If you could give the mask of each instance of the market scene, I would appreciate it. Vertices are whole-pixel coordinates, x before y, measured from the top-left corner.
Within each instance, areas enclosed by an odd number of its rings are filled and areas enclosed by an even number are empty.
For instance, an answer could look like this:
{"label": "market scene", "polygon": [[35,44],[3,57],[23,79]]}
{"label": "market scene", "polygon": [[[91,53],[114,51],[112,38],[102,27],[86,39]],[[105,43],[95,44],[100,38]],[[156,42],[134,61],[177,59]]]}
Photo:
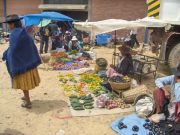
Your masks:
{"label": "market scene", "polygon": [[180,135],[180,7],[180,0],[140,0],[136,1],[128,0],[35,0],[28,1],[12,0],[0,0],[0,112],[0,135],[107,135]]}

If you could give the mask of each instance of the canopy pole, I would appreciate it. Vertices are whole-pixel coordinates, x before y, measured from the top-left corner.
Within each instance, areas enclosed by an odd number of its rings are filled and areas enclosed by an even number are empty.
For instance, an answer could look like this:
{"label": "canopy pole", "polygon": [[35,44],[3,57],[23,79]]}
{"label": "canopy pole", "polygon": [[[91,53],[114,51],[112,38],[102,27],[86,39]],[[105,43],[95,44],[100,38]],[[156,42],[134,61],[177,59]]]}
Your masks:
{"label": "canopy pole", "polygon": [[115,67],[116,61],[116,50],[117,40],[116,36],[117,38],[117,33],[115,29],[114,33],[115,33],[114,46],[114,51],[112,59],[112,63]]}
{"label": "canopy pole", "polygon": [[[40,52],[40,57],[43,65],[46,71],[48,71],[48,68],[46,66],[41,53]],[[41,19],[40,23],[41,21],[41,29],[42,27],[42,20],[44,19]],[[43,40],[41,38],[43,37],[41,37],[40,40]],[[48,41],[48,43],[49,43],[49,42]],[[48,45],[49,47],[49,44]]]}

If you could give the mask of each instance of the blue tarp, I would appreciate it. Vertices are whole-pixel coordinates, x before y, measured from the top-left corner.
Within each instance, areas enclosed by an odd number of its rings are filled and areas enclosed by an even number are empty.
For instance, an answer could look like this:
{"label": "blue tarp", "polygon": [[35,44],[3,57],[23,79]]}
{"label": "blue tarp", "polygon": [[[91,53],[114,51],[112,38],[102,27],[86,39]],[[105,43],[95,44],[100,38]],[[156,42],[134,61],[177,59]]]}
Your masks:
{"label": "blue tarp", "polygon": [[39,14],[28,14],[23,16],[23,20],[24,26],[39,25],[39,24],[41,20],[46,19],[57,21],[64,21],[71,22],[75,21],[71,18],[60,13],[54,12],[43,12]]}
{"label": "blue tarp", "polygon": [[97,45],[101,45],[106,44],[108,43],[111,38],[112,40],[112,35],[110,34],[100,34],[96,36],[96,39]]}
{"label": "blue tarp", "polygon": [[[150,131],[149,130],[144,128],[143,125],[146,123],[145,120],[146,119],[140,118],[135,114],[130,114],[132,115],[125,116],[116,120],[113,123],[112,121],[111,128],[118,133],[120,134],[118,135],[134,135],[132,134],[139,135],[148,135]],[[126,126],[127,124],[127,128],[121,129],[121,130],[118,128],[119,122],[123,122]],[[132,127],[135,125],[137,125],[139,127],[139,131],[137,132],[132,131]]]}

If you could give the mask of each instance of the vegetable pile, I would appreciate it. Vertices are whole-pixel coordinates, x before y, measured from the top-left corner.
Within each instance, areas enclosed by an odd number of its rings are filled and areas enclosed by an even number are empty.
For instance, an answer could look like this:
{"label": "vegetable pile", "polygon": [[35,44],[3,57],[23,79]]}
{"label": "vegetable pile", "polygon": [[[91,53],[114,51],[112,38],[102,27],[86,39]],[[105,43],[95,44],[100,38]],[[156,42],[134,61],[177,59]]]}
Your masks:
{"label": "vegetable pile", "polygon": [[114,76],[110,78],[110,81],[118,83],[123,83],[130,82],[130,78],[127,76],[122,76],[124,77],[120,76]]}
{"label": "vegetable pile", "polygon": [[94,107],[94,100],[92,96],[91,95],[90,93],[89,95],[85,96],[86,95],[78,97],[77,96],[73,96],[69,97],[71,104],[71,105],[74,110],[78,110],[93,109]]}
{"label": "vegetable pile", "polygon": [[54,61],[51,64],[51,65],[54,71],[55,70],[75,70],[77,69],[89,67],[89,62],[88,64],[87,58],[84,57],[80,55],[77,51],[73,50],[73,51],[67,53],[65,52],[60,52],[52,53],[51,56]]}
{"label": "vegetable pile", "polygon": [[67,72],[68,73],[59,73],[59,80],[61,83],[61,85],[64,90],[65,95],[69,97],[70,103],[73,109],[79,111],[77,110],[93,109],[94,107],[101,108],[111,109],[116,108],[120,108],[124,109],[125,108],[129,108],[130,106],[125,104],[123,100],[119,99],[119,97],[115,94],[111,92],[107,89],[101,85],[103,81],[97,74],[87,73],[82,74],[80,75]]}

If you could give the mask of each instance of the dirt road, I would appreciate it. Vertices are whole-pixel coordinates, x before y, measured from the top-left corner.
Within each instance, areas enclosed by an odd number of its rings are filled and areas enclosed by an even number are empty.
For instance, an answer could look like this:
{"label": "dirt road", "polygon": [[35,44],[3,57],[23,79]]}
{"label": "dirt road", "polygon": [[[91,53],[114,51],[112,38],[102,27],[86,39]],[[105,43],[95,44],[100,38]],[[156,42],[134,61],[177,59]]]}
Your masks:
{"label": "dirt road", "polygon": [[[61,129],[65,131],[65,135],[116,135],[116,133],[111,130],[110,126],[111,122],[126,114],[106,115],[90,117],[71,117],[68,107],[67,102],[67,98],[64,96],[63,91],[59,86],[57,75],[59,73],[56,71],[46,71],[41,68],[39,70],[42,82],[40,86],[34,90],[30,91],[33,107],[31,110],[27,110],[20,107],[22,102],[20,98],[22,97],[22,93],[20,90],[16,91],[11,89],[11,85],[9,76],[7,72],[6,67],[4,62],[0,62],[0,135],[54,135]],[[102,57],[107,58],[110,63],[111,61],[112,49],[104,48],[99,48],[94,50],[97,54],[97,57]],[[147,85],[151,90],[154,86],[154,81],[152,76],[148,76],[143,83],[147,84]],[[2,52],[6,49],[6,45],[0,45],[0,56],[2,56]]]}

